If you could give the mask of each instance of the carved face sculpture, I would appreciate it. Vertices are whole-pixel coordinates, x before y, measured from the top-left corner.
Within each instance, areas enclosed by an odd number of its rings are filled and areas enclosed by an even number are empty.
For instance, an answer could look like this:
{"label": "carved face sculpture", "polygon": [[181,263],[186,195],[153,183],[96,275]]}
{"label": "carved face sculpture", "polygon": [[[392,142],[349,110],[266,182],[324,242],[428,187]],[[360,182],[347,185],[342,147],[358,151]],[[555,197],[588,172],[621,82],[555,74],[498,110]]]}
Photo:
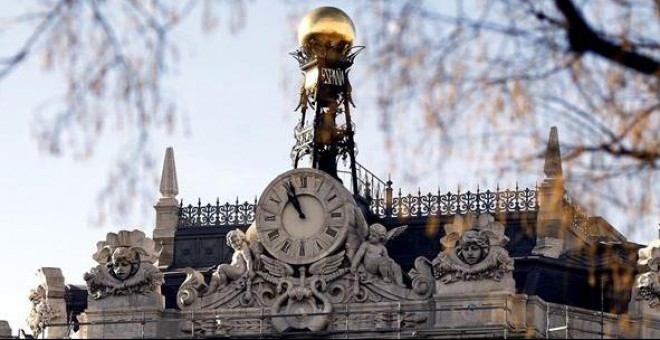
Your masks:
{"label": "carved face sculpture", "polygon": [[240,230],[236,229],[231,231],[227,233],[226,237],[227,241],[227,245],[231,247],[236,250],[239,250],[241,247],[246,238],[244,233]]}
{"label": "carved face sculpture", "polygon": [[468,230],[463,234],[459,240],[459,243],[456,250],[458,257],[464,262],[470,265],[473,265],[479,262],[487,255],[489,248],[489,241],[487,236],[475,230]]}
{"label": "carved face sculpture", "polygon": [[124,281],[134,274],[138,270],[139,261],[138,256],[136,252],[127,247],[117,247],[113,252],[112,256],[112,260],[110,264],[111,272],[114,277],[122,281]]}
{"label": "carved face sculpture", "polygon": [[369,227],[369,242],[373,244],[376,244],[380,243],[385,239],[387,232],[386,228],[380,224],[374,224]]}

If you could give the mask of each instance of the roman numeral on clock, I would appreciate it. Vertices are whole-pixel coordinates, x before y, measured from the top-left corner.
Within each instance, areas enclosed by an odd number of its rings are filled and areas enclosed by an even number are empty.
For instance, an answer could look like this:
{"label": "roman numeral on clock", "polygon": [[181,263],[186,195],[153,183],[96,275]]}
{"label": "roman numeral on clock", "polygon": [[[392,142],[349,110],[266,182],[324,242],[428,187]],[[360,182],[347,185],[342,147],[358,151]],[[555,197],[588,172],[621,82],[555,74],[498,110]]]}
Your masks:
{"label": "roman numeral on clock", "polygon": [[289,250],[290,250],[291,244],[289,241],[286,241],[281,248],[280,248],[283,252],[288,254]]}
{"label": "roman numeral on clock", "polygon": [[334,238],[338,233],[333,227],[328,227],[325,232],[328,235]]}
{"label": "roman numeral on clock", "polygon": [[274,230],[266,234],[270,241],[271,241],[279,237],[279,230]]}

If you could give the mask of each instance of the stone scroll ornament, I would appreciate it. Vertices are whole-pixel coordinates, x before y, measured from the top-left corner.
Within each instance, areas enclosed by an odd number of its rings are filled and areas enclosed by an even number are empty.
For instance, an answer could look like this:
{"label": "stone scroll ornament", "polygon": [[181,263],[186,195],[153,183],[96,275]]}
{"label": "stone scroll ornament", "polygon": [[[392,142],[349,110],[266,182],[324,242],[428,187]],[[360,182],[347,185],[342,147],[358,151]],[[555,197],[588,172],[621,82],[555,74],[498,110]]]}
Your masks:
{"label": "stone scroll ornament", "polygon": [[654,240],[646,247],[639,250],[639,254],[637,266],[642,274],[637,275],[633,288],[635,299],[647,302],[651,308],[660,308],[660,282],[659,277],[660,273],[660,240]]}
{"label": "stone scroll ornament", "polygon": [[94,299],[101,299],[112,296],[139,294],[147,294],[153,292],[159,292],[164,280],[163,275],[154,264],[160,255],[156,252],[154,240],[146,237],[142,231],[138,230],[129,231],[123,230],[118,233],[108,233],[105,241],[97,242],[97,249],[92,258],[100,264],[84,274],[89,294]]}
{"label": "stone scroll ornament", "polygon": [[[264,255],[260,256],[266,271],[258,273],[264,280],[276,285],[276,294],[271,307],[271,313],[275,316],[272,320],[273,327],[280,332],[291,329],[308,329],[312,331],[319,331],[325,329],[329,321],[329,316],[333,309],[332,303],[326,291],[328,284],[347,272],[348,268],[340,268],[345,255],[345,251],[325,257],[309,266],[300,266],[298,278],[294,276],[295,271],[291,265]],[[301,314],[289,317],[292,314]]]}
{"label": "stone scroll ornament", "polygon": [[459,282],[488,280],[499,281],[510,279],[513,268],[513,261],[504,247],[508,240],[504,233],[504,226],[498,222],[489,214],[482,214],[477,216],[470,213],[464,216],[457,215],[452,223],[444,226],[446,235],[440,240],[443,250],[432,262],[435,279],[442,285]]}

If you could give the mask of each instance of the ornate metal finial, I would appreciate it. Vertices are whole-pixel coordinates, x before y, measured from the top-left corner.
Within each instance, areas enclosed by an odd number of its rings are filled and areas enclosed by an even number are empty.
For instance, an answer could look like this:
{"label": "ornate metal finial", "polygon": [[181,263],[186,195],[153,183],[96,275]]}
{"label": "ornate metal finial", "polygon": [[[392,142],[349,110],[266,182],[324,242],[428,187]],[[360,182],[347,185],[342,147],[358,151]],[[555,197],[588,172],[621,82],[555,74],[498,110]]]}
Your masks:
{"label": "ornate metal finial", "polygon": [[178,193],[178,184],[175,164],[173,152],[173,148],[169,146],[166,150],[163,166],[160,188],[161,195],[165,198],[175,198]]}
{"label": "ornate metal finial", "polygon": [[552,126],[550,132],[546,152],[545,158],[544,171],[545,175],[549,178],[559,178],[563,177],[561,157],[559,143],[558,134],[556,126]]}
{"label": "ornate metal finial", "polygon": [[[294,167],[297,168],[299,160],[306,155],[311,155],[311,167],[326,172],[338,180],[337,158],[350,159],[353,193],[359,195],[357,174],[355,162],[355,148],[353,124],[349,105],[353,105],[352,90],[348,75],[354,60],[363,46],[352,46],[355,38],[355,27],[349,16],[340,9],[332,7],[320,7],[309,12],[302,20],[298,28],[299,49],[291,54],[298,62],[304,77],[301,85],[299,103],[295,110],[300,111],[301,118],[296,131],[296,144],[293,148],[291,155]],[[313,117],[307,117],[307,108],[312,108],[314,112]]]}

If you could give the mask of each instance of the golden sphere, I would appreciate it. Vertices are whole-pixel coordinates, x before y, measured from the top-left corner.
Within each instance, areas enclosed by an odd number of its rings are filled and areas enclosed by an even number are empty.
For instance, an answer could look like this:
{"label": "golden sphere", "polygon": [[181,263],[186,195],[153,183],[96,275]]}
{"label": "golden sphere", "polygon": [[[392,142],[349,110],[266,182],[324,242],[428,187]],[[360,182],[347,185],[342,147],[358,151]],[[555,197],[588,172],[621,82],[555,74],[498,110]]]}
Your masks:
{"label": "golden sphere", "polygon": [[298,43],[302,46],[307,46],[310,40],[314,39],[323,45],[336,46],[342,43],[352,46],[355,35],[355,28],[353,22],[347,14],[338,8],[332,7],[319,7],[308,13],[302,20],[298,28]]}

